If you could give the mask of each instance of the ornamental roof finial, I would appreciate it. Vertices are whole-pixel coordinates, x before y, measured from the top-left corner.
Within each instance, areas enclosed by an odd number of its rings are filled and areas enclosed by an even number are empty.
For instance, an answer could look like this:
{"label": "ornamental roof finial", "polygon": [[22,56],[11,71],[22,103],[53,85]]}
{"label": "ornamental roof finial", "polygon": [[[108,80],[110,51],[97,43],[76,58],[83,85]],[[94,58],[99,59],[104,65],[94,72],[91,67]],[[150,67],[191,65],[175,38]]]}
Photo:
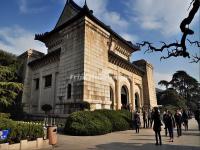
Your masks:
{"label": "ornamental roof finial", "polygon": [[84,3],[83,9],[88,12],[90,12],[90,11],[87,5],[87,1],[85,0],[85,5]]}
{"label": "ornamental roof finial", "polygon": [[67,3],[69,3],[73,0],[67,0]]}
{"label": "ornamental roof finial", "polygon": [[84,6],[85,4],[87,7],[87,0],[85,0]]}

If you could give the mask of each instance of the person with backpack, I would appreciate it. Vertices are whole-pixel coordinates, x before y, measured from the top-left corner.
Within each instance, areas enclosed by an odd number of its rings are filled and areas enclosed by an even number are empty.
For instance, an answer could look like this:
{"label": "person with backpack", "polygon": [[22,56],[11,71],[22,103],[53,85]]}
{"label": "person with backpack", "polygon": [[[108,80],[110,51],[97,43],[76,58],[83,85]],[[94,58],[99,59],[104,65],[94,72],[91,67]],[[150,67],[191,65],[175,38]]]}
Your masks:
{"label": "person with backpack", "polygon": [[136,133],[139,133],[140,125],[141,125],[140,116],[138,112],[136,112],[134,116],[135,126]]}

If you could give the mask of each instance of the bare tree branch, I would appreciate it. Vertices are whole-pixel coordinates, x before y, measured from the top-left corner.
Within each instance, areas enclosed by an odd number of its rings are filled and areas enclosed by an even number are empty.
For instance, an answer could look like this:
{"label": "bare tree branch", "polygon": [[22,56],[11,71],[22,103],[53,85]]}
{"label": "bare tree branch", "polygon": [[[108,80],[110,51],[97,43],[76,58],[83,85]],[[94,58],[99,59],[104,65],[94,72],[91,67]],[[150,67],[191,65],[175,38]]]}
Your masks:
{"label": "bare tree branch", "polygon": [[193,42],[188,39],[187,39],[190,44],[193,45],[193,44],[198,47],[200,47],[200,41],[193,41]]}
{"label": "bare tree branch", "polygon": [[197,56],[197,53],[194,57],[193,55],[192,61],[189,63],[196,63],[200,62],[200,56]]}
{"label": "bare tree branch", "polygon": [[[193,4],[192,8],[189,13],[188,17],[184,19],[183,20],[180,25],[180,29],[183,34],[180,42],[176,41],[176,42],[169,44],[164,43],[166,42],[161,42],[161,44],[162,44],[160,48],[157,48],[152,45],[152,43],[145,41],[141,43],[137,43],[138,46],[142,47],[147,46],[147,50],[144,52],[158,52],[158,51],[162,52],[165,50],[169,51],[167,56],[163,56],[159,59],[166,59],[172,57],[181,57],[187,58],[185,57],[190,58],[190,54],[186,46],[186,39],[188,35],[193,35],[194,33],[194,31],[189,28],[190,23],[193,21],[194,17],[199,9],[200,5],[200,0],[192,0],[190,6]],[[196,44],[199,48],[200,42],[197,41],[193,42],[192,42],[188,40],[190,43],[191,44]],[[200,58],[199,59],[196,55],[194,58],[199,60]],[[194,62],[196,62],[195,60]]]}

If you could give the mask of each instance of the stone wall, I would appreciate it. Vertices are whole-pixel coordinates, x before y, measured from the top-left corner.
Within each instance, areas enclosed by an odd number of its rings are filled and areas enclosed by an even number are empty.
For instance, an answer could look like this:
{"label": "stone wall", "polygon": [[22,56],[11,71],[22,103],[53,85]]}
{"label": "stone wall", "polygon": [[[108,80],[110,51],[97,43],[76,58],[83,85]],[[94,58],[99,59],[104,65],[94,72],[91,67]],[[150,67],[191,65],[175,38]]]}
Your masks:
{"label": "stone wall", "polygon": [[27,51],[18,57],[18,59],[20,59],[23,63],[23,69],[22,73],[24,78],[23,79],[24,86],[23,88],[22,103],[24,103],[24,109],[27,113],[28,112],[30,111],[30,107],[31,99],[30,101],[31,93],[32,77],[32,71],[30,67],[29,68],[28,63],[30,63],[30,62],[40,58],[43,56],[44,56],[44,54],[31,49]]}
{"label": "stone wall", "polygon": [[92,107],[92,109],[100,109],[108,107],[105,105],[110,105],[110,90],[109,85],[106,81],[107,76],[108,78],[107,68],[106,68],[108,61],[108,45],[107,45],[109,33],[105,31],[105,30],[101,28],[96,26],[91,20],[86,17],[85,20],[85,37],[84,58],[84,77],[85,75],[84,84],[84,100],[90,102]]}
{"label": "stone wall", "polygon": [[[135,93],[134,89],[138,89],[138,93],[140,98],[140,104],[143,105],[142,77],[141,76],[120,67],[116,65],[112,64],[108,61],[108,51],[111,50],[123,58],[129,61],[130,53],[124,53],[123,50],[124,45],[115,39],[111,42],[111,47],[109,47],[110,37],[110,33],[109,33],[99,26],[86,17],[85,20],[86,24],[85,31],[85,47],[84,56],[85,54],[84,61],[84,74],[86,77],[84,81],[84,100],[90,102],[92,106],[92,109],[100,109],[105,108],[109,109],[112,103],[110,96],[110,88],[112,88],[114,95],[114,109],[121,109],[121,90],[122,86],[126,86],[128,90],[128,103],[131,103],[132,109],[135,109],[134,98],[135,100]],[[136,88],[139,86],[140,88]]]}
{"label": "stone wall", "polygon": [[[60,112],[68,113],[69,106],[67,106],[67,104],[74,103],[78,103],[76,102],[82,101],[83,97],[83,79],[82,79],[84,71],[84,22],[82,18],[74,23],[60,31],[60,35],[62,38],[62,42],[60,58],[59,69],[58,79],[57,94],[58,92],[56,101],[57,107],[57,108]],[[70,83],[72,87],[72,94],[70,98],[67,94],[67,88]],[[64,103],[66,106],[63,106]]]}
{"label": "stone wall", "polygon": [[[121,101],[121,92],[122,86],[126,87],[128,95],[128,100],[127,104],[131,104],[131,110],[135,110],[135,96],[137,93],[139,108],[150,106],[155,106],[157,105],[156,101],[154,79],[153,81],[153,67],[144,61],[138,65],[145,70],[145,75],[136,69],[129,70],[127,66],[120,66],[110,61],[110,52],[112,52],[125,62],[129,61],[131,53],[131,50],[123,43],[118,38],[114,37],[107,31],[86,17],[80,19],[58,32],[53,34],[45,41],[49,52],[53,52],[60,48],[61,50],[59,60],[53,62],[40,67],[29,69],[28,75],[26,81],[24,94],[30,101],[25,101],[31,104],[32,108],[31,112],[41,112],[41,106],[44,104],[51,104],[54,108],[54,113],[59,114],[66,114],[77,110],[71,106],[83,101],[88,101],[91,105],[92,110],[97,109],[121,109],[122,106]],[[44,76],[52,73],[52,86],[48,88],[44,88]],[[34,79],[40,78],[40,88],[35,91]],[[71,96],[68,95],[69,85],[71,85]],[[113,93],[113,99],[111,99],[110,90],[112,89]]]}
{"label": "stone wall", "polygon": [[[31,112],[36,113],[43,113],[41,109],[41,106],[45,104],[49,104],[53,107],[54,107],[56,96],[57,78],[58,69],[59,61],[53,63],[51,63],[42,67],[33,68],[32,70],[32,74],[31,97],[31,106],[32,104]],[[45,79],[44,77],[48,75],[52,75],[52,79],[51,86],[47,87],[45,87]],[[39,88],[37,89],[36,90],[35,79],[39,79]]]}

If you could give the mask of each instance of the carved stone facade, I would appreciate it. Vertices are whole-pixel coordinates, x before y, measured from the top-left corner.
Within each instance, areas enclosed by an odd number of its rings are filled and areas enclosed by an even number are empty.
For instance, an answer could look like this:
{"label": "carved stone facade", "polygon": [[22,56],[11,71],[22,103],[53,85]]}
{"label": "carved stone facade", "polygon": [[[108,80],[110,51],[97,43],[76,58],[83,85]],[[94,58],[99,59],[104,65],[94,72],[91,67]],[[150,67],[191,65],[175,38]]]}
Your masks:
{"label": "carved stone facade", "polygon": [[50,32],[44,34],[36,35],[34,39],[44,42],[48,49],[48,55],[36,55],[40,57],[34,57],[38,52],[32,50],[30,55],[23,54],[19,57],[24,59],[26,66],[24,85],[23,102],[25,105],[25,110],[30,113],[42,113],[41,106],[45,104],[49,104],[53,106],[53,113],[58,114],[66,114],[78,110],[79,104],[84,101],[89,102],[92,110],[97,109],[113,109],[117,110],[129,105],[132,110],[157,106],[153,76],[153,66],[145,61],[142,60],[130,63],[131,54],[139,49],[138,47],[127,41],[117,34],[111,29],[95,17],[85,4],[82,9],[71,0],[68,0],[59,20],[55,28]]}

